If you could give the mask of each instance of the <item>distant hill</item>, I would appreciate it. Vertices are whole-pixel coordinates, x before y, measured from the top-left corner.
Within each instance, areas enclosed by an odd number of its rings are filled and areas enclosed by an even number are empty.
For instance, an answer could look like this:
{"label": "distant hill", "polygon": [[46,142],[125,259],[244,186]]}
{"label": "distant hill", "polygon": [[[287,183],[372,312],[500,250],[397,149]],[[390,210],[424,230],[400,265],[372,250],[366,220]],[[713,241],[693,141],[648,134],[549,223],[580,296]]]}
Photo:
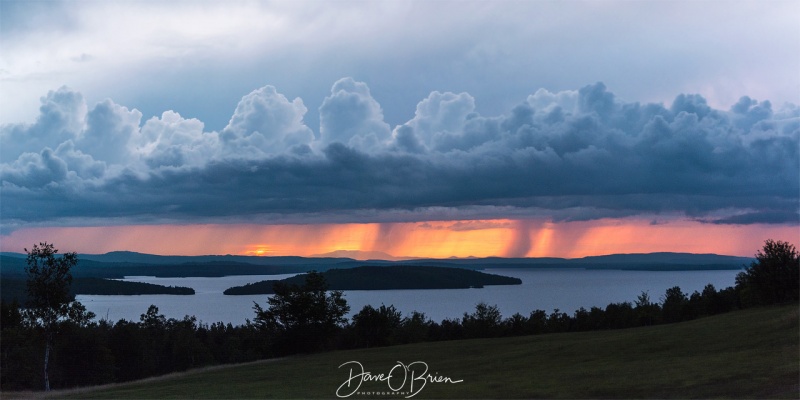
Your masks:
{"label": "distant hill", "polygon": [[[129,276],[184,277],[217,277],[233,275],[268,275],[306,272],[315,269],[328,269],[328,265],[319,265],[315,263],[311,263],[300,265],[258,265],[233,261],[225,262],[190,262],[178,264],[154,264],[119,262],[103,262],[88,260],[79,255],[78,265],[71,270],[73,277],[122,278]],[[24,268],[26,264],[24,259],[7,256],[0,256],[0,275],[5,276],[25,276]]]}
{"label": "distant hill", "polygon": [[740,264],[745,263],[749,264],[753,258],[731,256],[712,254],[705,254],[662,252],[656,252],[658,253],[618,254],[598,256],[591,256],[570,260],[570,262],[599,263],[609,264],[610,263],[622,263],[626,264],[635,263],[651,263],[674,264],[696,265],[709,264]]}
{"label": "distant hill", "polygon": [[21,259],[25,260],[24,259],[26,258],[26,254],[11,252],[0,252],[0,256],[5,257]]}
{"label": "distant hill", "polygon": [[[385,290],[408,289],[448,289],[481,288],[486,285],[517,285],[522,283],[520,279],[475,271],[467,269],[417,266],[398,266],[386,267],[365,266],[349,269],[332,269],[322,273],[331,290]],[[230,295],[274,294],[273,285],[276,281],[267,280],[231,288],[225,290],[223,294]],[[300,275],[281,280],[282,283],[301,285],[305,282],[305,276]]]}
{"label": "distant hill", "polygon": [[[426,266],[460,268],[479,270],[498,268],[568,268],[634,270],[738,270],[748,265],[755,259],[751,258],[711,254],[672,253],[620,254],[569,259],[561,258],[502,258],[498,257],[455,259],[410,259],[397,261],[373,259],[362,261],[352,258],[323,257],[313,258],[286,256],[281,257],[216,255],[198,256],[165,256],[128,252],[113,252],[99,255],[78,254],[79,263],[72,273],[76,277],[121,278],[127,276],[188,277],[214,277],[236,275],[267,275],[354,268],[366,265],[377,266]],[[25,255],[17,253],[0,253],[0,272],[3,276],[14,275],[24,275]],[[358,253],[362,255],[378,255],[373,253]]]}
{"label": "distant hill", "polygon": [[311,255],[312,258],[347,258],[357,260],[382,260],[389,261],[412,260],[415,258],[411,257],[397,257],[384,252],[376,251],[345,250],[337,250],[331,252],[320,254]]}
{"label": "distant hill", "polygon": [[117,251],[103,254],[79,254],[79,259],[102,262],[118,262],[145,264],[175,264],[198,263],[224,262],[233,263],[244,263],[256,265],[304,265],[312,263],[321,264],[331,264],[341,262],[343,258],[327,257],[311,259],[297,256],[257,256],[223,255],[179,256],[170,256],[156,255],[124,251]]}

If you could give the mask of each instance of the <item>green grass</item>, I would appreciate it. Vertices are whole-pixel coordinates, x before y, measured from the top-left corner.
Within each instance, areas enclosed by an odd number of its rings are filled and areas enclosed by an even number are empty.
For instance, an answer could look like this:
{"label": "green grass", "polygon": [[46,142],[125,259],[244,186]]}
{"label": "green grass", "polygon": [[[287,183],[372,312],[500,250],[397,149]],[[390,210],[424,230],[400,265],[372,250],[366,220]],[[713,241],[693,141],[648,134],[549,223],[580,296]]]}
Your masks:
{"label": "green grass", "polygon": [[[463,383],[429,383],[413,398],[798,398],[800,375],[799,330],[797,305],[746,310],[677,324],[623,330],[557,334],[509,338],[455,341],[325,353],[196,371],[143,381],[98,388],[52,393],[53,397],[82,399],[99,398],[335,398],[335,392],[348,376],[346,370],[337,368],[342,363],[353,360],[360,361],[369,372],[386,374],[397,362],[425,361],[439,375],[462,379]],[[362,390],[389,391],[385,382],[364,382]],[[366,398],[370,396],[353,395],[349,398]],[[404,398],[394,395],[377,398]]]}

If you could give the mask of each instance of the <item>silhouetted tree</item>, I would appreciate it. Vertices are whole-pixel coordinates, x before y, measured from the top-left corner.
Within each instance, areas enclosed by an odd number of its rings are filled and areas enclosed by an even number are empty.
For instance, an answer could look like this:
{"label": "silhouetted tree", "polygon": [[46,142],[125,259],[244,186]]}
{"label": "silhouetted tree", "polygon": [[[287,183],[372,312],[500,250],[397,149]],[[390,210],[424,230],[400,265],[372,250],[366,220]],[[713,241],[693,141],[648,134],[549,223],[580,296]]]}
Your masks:
{"label": "silhouetted tree", "polygon": [[195,368],[213,363],[213,356],[206,346],[202,342],[201,338],[207,331],[204,326],[198,324],[195,316],[185,316],[182,320],[172,319],[167,320],[167,337],[170,371],[182,371],[191,368]]}
{"label": "silhouetted tree", "polygon": [[22,325],[23,319],[19,304],[16,300],[9,302],[0,301],[0,326],[3,329],[9,329],[18,327]]}
{"label": "silhouetted tree", "polygon": [[276,335],[278,352],[308,352],[320,350],[347,321],[345,317],[350,309],[341,292],[336,290],[327,292],[328,287],[323,275],[314,270],[306,275],[305,284],[300,285],[277,282],[273,285],[274,295],[268,299],[269,308],[265,310],[255,302],[254,309],[256,314],[254,325],[266,333]]}
{"label": "silhouetted tree", "polygon": [[160,348],[152,349],[152,343],[148,343],[147,332],[141,329],[141,324],[120,319],[109,333],[108,345],[115,359],[115,379],[118,381],[125,381],[143,378],[155,372],[155,366],[151,355],[155,352],[160,351]]}
{"label": "silhouetted tree", "polygon": [[424,313],[416,311],[412,311],[409,316],[403,318],[400,328],[397,334],[397,339],[398,343],[414,343],[428,340],[433,323]]}
{"label": "silhouetted tree", "polygon": [[531,334],[541,334],[546,332],[547,326],[547,313],[543,310],[538,309],[531,312],[528,318],[526,326],[526,333]]}
{"label": "silhouetted tree", "polygon": [[591,330],[591,313],[583,307],[581,307],[577,310],[576,310],[572,318],[572,330],[577,331],[584,331]]}
{"label": "silhouetted tree", "polygon": [[571,319],[569,315],[565,313],[560,311],[557,307],[548,317],[547,322],[547,332],[553,333],[556,332],[565,332],[569,330],[571,325]]}
{"label": "silhouetted tree", "polygon": [[763,250],[759,250],[755,256],[757,260],[736,276],[736,287],[739,291],[745,303],[755,305],[764,305],[797,301],[800,297],[800,256],[794,245],[787,242],[770,240],[765,241]]}
{"label": "silhouetted tree", "polygon": [[500,325],[502,321],[502,317],[500,312],[496,305],[491,306],[484,302],[481,302],[476,305],[475,312],[471,314],[464,313],[462,320],[462,324],[465,336],[473,338],[478,337],[488,337],[497,336],[500,332]]}
{"label": "silhouetted tree", "polygon": [[53,369],[51,379],[54,385],[60,387],[87,386],[112,382],[114,378],[114,360],[113,355],[108,345],[108,337],[107,330],[111,327],[104,322],[90,326],[83,326],[71,322],[67,322],[61,326],[54,345],[52,365]]}
{"label": "silhouetted tree", "polygon": [[31,324],[40,328],[43,334],[45,343],[44,365],[43,369],[45,390],[50,391],[49,368],[50,355],[59,325],[65,320],[70,319],[79,324],[85,324],[94,317],[93,313],[87,312],[79,302],[73,301],[73,296],[70,292],[70,285],[72,281],[71,268],[78,264],[77,253],[66,253],[61,257],[56,257],[58,251],[53,244],[42,243],[33,246],[31,251],[25,250],[27,254],[26,263],[28,302],[25,312],[26,317]]}
{"label": "silhouetted tree", "polygon": [[684,317],[689,301],[687,295],[683,293],[680,288],[680,287],[676,286],[666,290],[662,305],[662,310],[664,321],[668,323],[678,322],[684,319]]}
{"label": "silhouetted tree", "polygon": [[512,336],[519,336],[525,334],[525,328],[527,321],[526,317],[519,313],[516,313],[504,321],[505,330],[504,334]]}
{"label": "silhouetted tree", "polygon": [[10,303],[0,301],[0,327],[2,331],[0,335],[0,387],[4,390],[20,390],[41,387],[41,358],[39,354],[41,346],[29,327],[23,322],[23,315],[19,305],[16,301]]}
{"label": "silhouetted tree", "polygon": [[400,327],[402,320],[401,313],[392,305],[388,307],[382,305],[377,309],[369,305],[365,305],[360,312],[353,316],[353,326],[358,339],[361,345],[366,347],[385,346],[392,344],[396,330]]}
{"label": "silhouetted tree", "polygon": [[438,340],[458,340],[464,338],[464,330],[460,320],[452,318],[446,318],[440,323],[438,328],[439,332]]}
{"label": "silhouetted tree", "polygon": [[653,325],[658,323],[661,310],[658,304],[651,301],[648,292],[643,292],[637,297],[635,310],[638,325],[643,326]]}
{"label": "silhouetted tree", "polygon": [[741,299],[737,290],[733,287],[728,287],[717,292],[718,308],[715,309],[716,313],[723,313],[742,308],[742,304]]}
{"label": "silhouetted tree", "polygon": [[591,330],[608,329],[608,324],[605,311],[601,307],[594,306],[589,310],[588,323]]}
{"label": "silhouetted tree", "polygon": [[637,316],[632,304],[629,302],[623,302],[619,303],[612,303],[608,304],[605,310],[606,327],[613,329],[618,329],[631,327],[636,325]]}

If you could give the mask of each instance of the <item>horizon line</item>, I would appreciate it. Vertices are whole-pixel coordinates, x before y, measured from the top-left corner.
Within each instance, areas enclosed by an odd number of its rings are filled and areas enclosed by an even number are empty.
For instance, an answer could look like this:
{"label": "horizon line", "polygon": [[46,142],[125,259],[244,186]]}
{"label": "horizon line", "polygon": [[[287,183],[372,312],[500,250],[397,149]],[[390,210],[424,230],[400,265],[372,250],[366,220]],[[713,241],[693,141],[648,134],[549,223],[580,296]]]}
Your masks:
{"label": "horizon line", "polygon": [[[276,258],[287,257],[309,259],[323,259],[327,258],[340,259],[349,259],[357,261],[403,261],[426,260],[438,260],[442,261],[455,260],[510,259],[528,259],[532,260],[543,259],[577,260],[596,257],[622,256],[665,254],[711,256],[754,259],[756,256],[744,256],[714,253],[702,253],[667,251],[639,252],[608,253],[578,257],[539,256],[535,257],[507,257],[494,255],[490,256],[470,256],[462,257],[452,256],[443,258],[435,257],[395,256],[384,252],[374,251],[346,250],[336,250],[331,252],[306,256],[296,255],[236,254],[197,254],[193,255],[181,254],[165,254],[149,253],[127,250],[114,250],[104,253],[77,253],[78,255],[91,256],[103,256],[116,253],[127,253],[139,255],[161,257],[235,257],[258,258]],[[355,258],[351,256],[337,256],[333,254],[338,252],[367,253],[382,253],[391,258]],[[6,251],[0,251],[0,255],[25,255],[26,253]]]}

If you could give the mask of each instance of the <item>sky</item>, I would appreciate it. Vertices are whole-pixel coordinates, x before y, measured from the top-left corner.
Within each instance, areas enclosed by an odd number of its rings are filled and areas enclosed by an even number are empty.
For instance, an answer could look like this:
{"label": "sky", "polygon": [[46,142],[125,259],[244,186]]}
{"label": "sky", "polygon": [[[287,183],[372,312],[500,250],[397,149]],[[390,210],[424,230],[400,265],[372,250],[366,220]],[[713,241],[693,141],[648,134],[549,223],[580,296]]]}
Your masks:
{"label": "sky", "polygon": [[674,251],[752,256],[768,238],[800,243],[800,3],[794,1],[494,1],[352,1],[200,2],[0,1],[0,250],[18,252],[44,240],[63,250],[90,253],[124,250],[161,254],[317,255],[338,250],[378,251],[408,257],[579,257],[599,254]]}

